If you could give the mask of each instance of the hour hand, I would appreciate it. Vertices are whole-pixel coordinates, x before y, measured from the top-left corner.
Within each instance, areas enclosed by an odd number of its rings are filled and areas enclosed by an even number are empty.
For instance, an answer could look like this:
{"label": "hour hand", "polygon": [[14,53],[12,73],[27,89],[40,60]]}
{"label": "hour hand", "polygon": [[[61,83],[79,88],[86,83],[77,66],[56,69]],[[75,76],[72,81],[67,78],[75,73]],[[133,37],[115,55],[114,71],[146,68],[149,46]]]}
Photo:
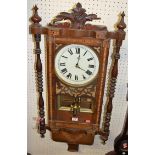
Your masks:
{"label": "hour hand", "polygon": [[75,64],[78,65],[80,58],[80,54],[77,59],[78,59],[77,63]]}

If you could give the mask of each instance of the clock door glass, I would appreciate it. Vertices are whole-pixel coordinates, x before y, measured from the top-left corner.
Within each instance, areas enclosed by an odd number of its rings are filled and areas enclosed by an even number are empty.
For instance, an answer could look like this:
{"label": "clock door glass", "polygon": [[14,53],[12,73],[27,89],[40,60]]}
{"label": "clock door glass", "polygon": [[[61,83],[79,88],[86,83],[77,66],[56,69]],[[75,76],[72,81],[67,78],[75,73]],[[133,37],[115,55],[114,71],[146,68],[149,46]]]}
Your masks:
{"label": "clock door glass", "polygon": [[82,45],[71,44],[62,48],[62,49],[57,52],[55,59],[55,70],[57,75],[59,79],[66,83],[70,85],[77,86],[82,86],[87,84],[91,82],[97,75],[99,68],[99,61],[97,56],[95,52],[90,48],[86,46]]}

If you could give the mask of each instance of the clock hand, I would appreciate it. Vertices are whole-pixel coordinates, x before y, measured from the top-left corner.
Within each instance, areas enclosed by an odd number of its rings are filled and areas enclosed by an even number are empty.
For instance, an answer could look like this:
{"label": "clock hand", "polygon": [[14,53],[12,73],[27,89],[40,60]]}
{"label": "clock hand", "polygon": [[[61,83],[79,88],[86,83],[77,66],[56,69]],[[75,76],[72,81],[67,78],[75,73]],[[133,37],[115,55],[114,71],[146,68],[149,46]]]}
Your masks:
{"label": "clock hand", "polygon": [[80,53],[77,59],[78,59],[78,60],[76,64],[76,66],[78,66],[80,58]]}
{"label": "clock hand", "polygon": [[86,72],[87,71],[83,69],[77,65],[76,66],[76,67]]}
{"label": "clock hand", "polygon": [[80,69],[86,72],[87,71],[79,67],[79,69]]}
{"label": "clock hand", "polygon": [[78,62],[77,62],[75,67],[80,69],[86,72],[86,70],[85,70],[80,67],[79,66],[80,54],[79,54],[78,58]]}

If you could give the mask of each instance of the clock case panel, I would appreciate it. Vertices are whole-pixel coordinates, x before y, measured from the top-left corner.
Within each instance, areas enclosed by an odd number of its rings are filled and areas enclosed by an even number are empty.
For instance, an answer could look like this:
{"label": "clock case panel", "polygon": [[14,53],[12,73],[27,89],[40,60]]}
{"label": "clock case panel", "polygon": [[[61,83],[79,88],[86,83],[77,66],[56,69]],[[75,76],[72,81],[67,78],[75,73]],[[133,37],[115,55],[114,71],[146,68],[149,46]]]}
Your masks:
{"label": "clock case panel", "polygon": [[[56,94],[54,95],[58,96],[56,98],[57,108],[58,110],[71,111],[71,106],[74,102],[77,97],[80,97],[81,102],[80,100],[79,107],[80,105],[79,121],[77,122],[84,122],[84,120],[90,121],[90,119],[87,119],[80,116],[81,111],[83,113],[87,113],[84,115],[88,115],[88,116],[93,113],[94,113],[94,109],[96,108],[95,99],[96,92],[96,88],[98,76],[98,73],[95,78],[87,84],[86,85],[82,85],[76,86],[68,84],[62,81],[61,79],[62,78],[58,79],[56,74]],[[55,47],[56,54],[64,47],[68,45],[69,44],[59,44],[55,43],[56,46]],[[98,58],[99,60],[99,55],[101,48],[102,47],[90,47],[89,45],[89,49],[90,48],[94,51]],[[70,116],[69,119],[63,118],[64,121],[71,121]],[[82,117],[83,121],[81,120],[80,120]],[[59,113],[58,116],[60,116]],[[73,44],[76,45],[78,44]],[[92,123],[92,118],[91,121]]]}
{"label": "clock case panel", "polygon": [[[106,27],[98,27],[96,26],[94,30],[82,30],[69,28],[65,29],[56,28],[48,27],[48,35],[46,35],[47,59],[47,76],[48,96],[49,118],[49,125],[52,130],[52,139],[56,141],[64,141],[69,143],[73,143],[72,141],[77,144],[92,144],[94,140],[94,135],[99,132],[99,127],[102,108],[104,87],[105,81],[107,64],[109,51],[109,44],[110,40],[105,38],[106,39],[100,39],[96,36],[100,31],[106,34],[107,30]],[[80,87],[76,87],[70,86],[66,84],[59,80],[55,73],[54,64],[55,55],[56,55],[60,48],[70,44],[74,44],[85,45],[93,49],[99,58],[99,71],[96,79],[89,84],[85,86]],[[78,121],[72,121],[73,116],[69,106],[74,102],[76,96],[80,96],[81,98],[80,112],[77,115]],[[63,105],[66,104],[69,108],[65,108],[64,106],[60,106],[60,102],[61,100]],[[87,108],[90,106],[90,102],[86,102],[86,99],[90,99],[92,103],[91,104],[91,108]],[[57,35],[53,36],[53,32],[57,32]],[[78,134],[80,138],[73,138]],[[69,138],[63,138],[65,134]],[[66,99],[69,102],[65,102]],[[86,110],[83,109],[86,108]]]}

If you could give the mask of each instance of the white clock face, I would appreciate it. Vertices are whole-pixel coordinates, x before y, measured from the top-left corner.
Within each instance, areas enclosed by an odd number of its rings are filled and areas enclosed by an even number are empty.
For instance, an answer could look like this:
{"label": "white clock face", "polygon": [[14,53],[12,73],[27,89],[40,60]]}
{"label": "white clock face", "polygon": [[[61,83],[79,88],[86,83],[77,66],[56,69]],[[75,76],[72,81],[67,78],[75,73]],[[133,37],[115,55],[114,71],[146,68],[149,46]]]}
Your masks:
{"label": "white clock face", "polygon": [[55,61],[55,70],[57,75],[59,79],[68,84],[74,86],[82,86],[87,84],[91,82],[96,76],[98,72],[99,68],[99,62],[98,58],[96,54],[92,49],[88,47],[83,45],[72,44],[64,47],[56,54]]}

